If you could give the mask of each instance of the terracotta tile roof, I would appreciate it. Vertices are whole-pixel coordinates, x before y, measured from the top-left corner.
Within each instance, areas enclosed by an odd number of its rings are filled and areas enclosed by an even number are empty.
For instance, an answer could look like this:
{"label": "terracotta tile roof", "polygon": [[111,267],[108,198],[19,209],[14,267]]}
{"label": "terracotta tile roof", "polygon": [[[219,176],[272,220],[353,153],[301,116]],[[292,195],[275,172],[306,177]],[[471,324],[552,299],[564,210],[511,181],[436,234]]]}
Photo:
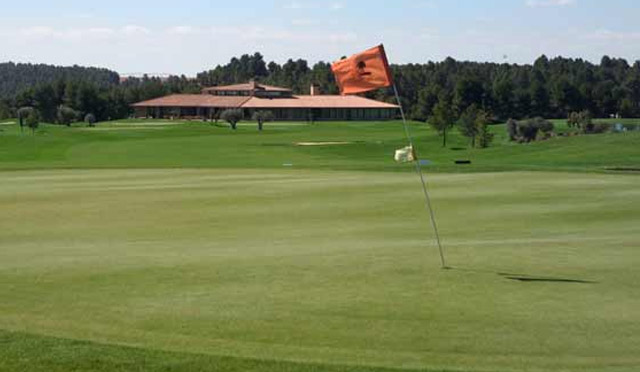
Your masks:
{"label": "terracotta tile roof", "polygon": [[220,91],[244,91],[261,90],[272,91],[287,92],[291,92],[291,89],[273,86],[265,85],[253,82],[248,82],[250,83],[236,84],[232,85],[211,87],[203,89],[203,92]]}
{"label": "terracotta tile roof", "polygon": [[356,96],[321,95],[313,96],[293,96],[290,98],[276,98],[272,99],[266,98],[235,96],[218,96],[203,94],[175,94],[138,103],[131,105],[134,107],[205,107],[228,108],[270,109],[281,108],[296,108],[305,109],[320,108],[387,109],[399,108],[397,105],[387,103]]}
{"label": "terracotta tile roof", "polygon": [[210,107],[233,108],[239,107],[251,97],[227,96],[218,96],[198,94],[175,94],[167,96],[133,104],[132,107]]}
{"label": "terracotta tile roof", "polygon": [[273,99],[252,97],[241,106],[244,108],[261,108],[265,109],[270,108],[355,108],[390,109],[399,108],[399,106],[358,96],[319,95],[315,96],[294,96],[291,98],[279,98]]}

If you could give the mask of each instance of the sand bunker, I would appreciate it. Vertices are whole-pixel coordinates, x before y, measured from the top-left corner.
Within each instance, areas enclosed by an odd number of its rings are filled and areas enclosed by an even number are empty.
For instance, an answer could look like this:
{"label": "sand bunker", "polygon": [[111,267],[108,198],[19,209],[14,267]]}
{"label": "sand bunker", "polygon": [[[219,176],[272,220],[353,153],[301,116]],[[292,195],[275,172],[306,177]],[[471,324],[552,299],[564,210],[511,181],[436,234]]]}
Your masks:
{"label": "sand bunker", "polygon": [[298,142],[300,143],[295,143],[296,146],[327,146],[344,145],[348,145],[353,143],[351,142]]}
{"label": "sand bunker", "polygon": [[137,122],[133,123],[121,122],[114,122],[108,124],[116,126],[136,127],[141,126],[139,127],[150,126],[168,126],[183,125],[187,123],[183,122]]}
{"label": "sand bunker", "polygon": [[105,128],[79,128],[79,130],[84,131],[117,131],[138,130],[161,130],[164,128],[158,127],[143,127],[139,126],[141,127],[125,127],[115,128],[111,127]]}

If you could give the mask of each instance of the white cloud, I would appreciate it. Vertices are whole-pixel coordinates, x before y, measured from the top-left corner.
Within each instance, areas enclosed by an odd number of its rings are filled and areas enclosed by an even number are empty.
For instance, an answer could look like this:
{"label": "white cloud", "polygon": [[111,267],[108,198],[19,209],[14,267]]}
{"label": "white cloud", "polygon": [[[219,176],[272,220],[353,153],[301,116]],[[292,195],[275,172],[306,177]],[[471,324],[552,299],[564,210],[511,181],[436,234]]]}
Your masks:
{"label": "white cloud", "polygon": [[527,0],[526,5],[533,8],[546,7],[560,7],[573,5],[577,4],[577,0]]}
{"label": "white cloud", "polygon": [[640,41],[640,32],[618,32],[606,29],[600,29],[588,35],[589,39],[605,41],[622,41],[627,42],[636,41]]}
{"label": "white cloud", "polygon": [[331,4],[330,5],[330,10],[340,10],[345,8],[345,5],[343,3],[339,2],[335,2]]}
{"label": "white cloud", "polygon": [[291,24],[294,26],[310,26],[318,24],[318,21],[311,19],[305,18],[303,19],[295,19],[291,21]]}
{"label": "white cloud", "polygon": [[101,38],[108,38],[116,35],[116,31],[114,29],[108,28],[98,27],[96,28],[91,28],[87,29],[87,31],[90,35]]}
{"label": "white cloud", "polygon": [[20,34],[30,37],[49,37],[54,35],[55,34],[55,30],[53,28],[45,26],[34,26],[30,27],[24,28],[20,30]]}
{"label": "white cloud", "polygon": [[437,30],[433,29],[425,28],[418,34],[420,39],[427,40],[431,40],[436,39],[439,35]]}
{"label": "white cloud", "polygon": [[295,10],[297,9],[301,9],[305,8],[305,5],[297,1],[292,1],[284,6],[285,9],[291,9]]}
{"label": "white cloud", "polygon": [[167,33],[173,35],[190,35],[195,34],[201,32],[198,29],[191,26],[176,26],[170,28],[166,30]]}
{"label": "white cloud", "polygon": [[142,26],[134,25],[129,25],[122,27],[121,32],[126,35],[130,36],[138,34],[146,35],[150,35],[151,31],[147,28]]}

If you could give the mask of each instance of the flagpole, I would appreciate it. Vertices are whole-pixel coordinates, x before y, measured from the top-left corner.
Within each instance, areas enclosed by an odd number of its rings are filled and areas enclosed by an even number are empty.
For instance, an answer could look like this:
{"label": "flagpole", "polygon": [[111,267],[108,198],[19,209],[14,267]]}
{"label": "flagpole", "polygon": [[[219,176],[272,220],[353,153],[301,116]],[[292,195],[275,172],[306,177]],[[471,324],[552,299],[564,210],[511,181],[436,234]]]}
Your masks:
{"label": "flagpole", "polygon": [[[426,202],[426,207],[430,215],[431,222],[434,232],[440,256],[442,268],[447,269],[443,247],[442,247],[435,217],[434,211],[432,207],[431,200],[425,178],[419,158],[414,159],[415,168],[420,178]],[[399,106],[403,123],[405,134],[413,151],[415,151],[412,135],[409,129],[405,114],[395,82],[393,88],[398,105]]]}

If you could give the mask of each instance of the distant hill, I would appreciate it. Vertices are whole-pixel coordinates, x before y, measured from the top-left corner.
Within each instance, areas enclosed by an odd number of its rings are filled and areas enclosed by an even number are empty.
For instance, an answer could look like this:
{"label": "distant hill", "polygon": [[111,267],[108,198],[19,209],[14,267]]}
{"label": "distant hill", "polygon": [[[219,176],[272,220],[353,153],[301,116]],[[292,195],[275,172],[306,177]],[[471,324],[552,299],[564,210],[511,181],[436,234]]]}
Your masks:
{"label": "distant hill", "polygon": [[42,84],[49,84],[61,79],[65,81],[72,80],[90,82],[100,87],[106,87],[118,84],[120,79],[118,73],[104,68],[84,67],[77,66],[65,67],[41,64],[28,64],[8,62],[9,63],[0,63],[0,99],[13,97],[20,92],[26,89]]}

